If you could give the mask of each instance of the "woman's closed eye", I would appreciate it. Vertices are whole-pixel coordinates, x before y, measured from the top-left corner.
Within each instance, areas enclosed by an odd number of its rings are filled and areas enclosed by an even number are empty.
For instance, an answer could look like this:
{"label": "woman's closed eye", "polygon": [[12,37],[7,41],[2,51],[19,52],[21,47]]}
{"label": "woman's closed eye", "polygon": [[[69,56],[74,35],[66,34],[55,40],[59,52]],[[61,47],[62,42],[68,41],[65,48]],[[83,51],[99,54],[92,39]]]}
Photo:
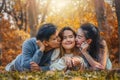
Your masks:
{"label": "woman's closed eye", "polygon": [[78,35],[76,36],[80,39],[84,37],[85,36]]}

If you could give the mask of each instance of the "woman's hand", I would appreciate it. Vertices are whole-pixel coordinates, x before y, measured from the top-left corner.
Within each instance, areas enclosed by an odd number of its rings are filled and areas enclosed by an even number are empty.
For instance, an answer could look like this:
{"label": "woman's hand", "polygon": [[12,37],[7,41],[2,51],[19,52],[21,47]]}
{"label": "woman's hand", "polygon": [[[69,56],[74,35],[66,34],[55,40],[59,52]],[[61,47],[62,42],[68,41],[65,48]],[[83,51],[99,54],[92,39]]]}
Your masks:
{"label": "woman's hand", "polygon": [[40,51],[44,52],[45,48],[44,44],[39,40],[37,40],[36,43],[40,48]]}
{"label": "woman's hand", "polygon": [[104,69],[104,66],[99,63],[98,63],[92,68],[95,69]]}
{"label": "woman's hand", "polygon": [[89,46],[89,45],[86,41],[82,43],[80,49],[80,50],[82,53],[82,54],[86,53]]}

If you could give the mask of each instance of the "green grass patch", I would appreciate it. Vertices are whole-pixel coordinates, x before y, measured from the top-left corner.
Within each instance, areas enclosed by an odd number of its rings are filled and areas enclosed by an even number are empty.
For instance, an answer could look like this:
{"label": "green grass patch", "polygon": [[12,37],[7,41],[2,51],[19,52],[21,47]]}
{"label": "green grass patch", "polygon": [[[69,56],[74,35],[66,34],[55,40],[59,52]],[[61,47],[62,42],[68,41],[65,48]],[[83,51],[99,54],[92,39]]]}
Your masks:
{"label": "green grass patch", "polygon": [[78,71],[69,71],[65,73],[66,72],[60,72],[58,71],[54,72],[50,71],[46,72],[19,72],[15,71],[13,72],[8,72],[0,73],[0,80],[120,80],[120,72],[116,71],[80,71],[82,72]]}

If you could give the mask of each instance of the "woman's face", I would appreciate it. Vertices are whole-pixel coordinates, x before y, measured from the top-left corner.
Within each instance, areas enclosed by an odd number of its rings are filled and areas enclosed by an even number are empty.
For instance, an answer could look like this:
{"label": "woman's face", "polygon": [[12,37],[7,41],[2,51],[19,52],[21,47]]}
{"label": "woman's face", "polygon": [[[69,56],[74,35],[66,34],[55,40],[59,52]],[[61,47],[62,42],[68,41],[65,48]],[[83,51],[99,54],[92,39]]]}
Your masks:
{"label": "woman's face", "polygon": [[76,39],[76,45],[77,47],[81,47],[82,41],[83,43],[86,39],[84,34],[82,30],[83,29],[78,29]]}
{"label": "woman's face", "polygon": [[63,36],[62,45],[65,50],[71,50],[75,45],[75,36],[72,31],[68,30],[66,30],[63,32]]}

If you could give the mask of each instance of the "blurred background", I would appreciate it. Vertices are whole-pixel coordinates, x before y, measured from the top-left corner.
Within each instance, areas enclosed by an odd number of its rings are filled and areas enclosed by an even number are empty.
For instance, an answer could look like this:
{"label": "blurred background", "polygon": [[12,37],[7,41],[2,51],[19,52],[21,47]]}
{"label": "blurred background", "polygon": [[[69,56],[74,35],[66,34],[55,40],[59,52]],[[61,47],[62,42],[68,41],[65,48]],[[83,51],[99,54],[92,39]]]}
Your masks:
{"label": "blurred background", "polygon": [[116,64],[120,63],[120,46],[119,48],[120,42],[120,16],[120,0],[0,0],[0,66],[3,67],[11,61],[19,54],[21,53],[22,42],[29,38],[35,36],[37,31],[40,26],[41,25],[45,23],[52,23],[56,25],[57,25],[59,31],[62,27],[68,26],[72,27],[75,31],[79,28],[82,23],[89,22],[95,24],[100,29],[101,35],[107,42],[109,50],[110,58],[112,61],[113,65],[118,65]]}

